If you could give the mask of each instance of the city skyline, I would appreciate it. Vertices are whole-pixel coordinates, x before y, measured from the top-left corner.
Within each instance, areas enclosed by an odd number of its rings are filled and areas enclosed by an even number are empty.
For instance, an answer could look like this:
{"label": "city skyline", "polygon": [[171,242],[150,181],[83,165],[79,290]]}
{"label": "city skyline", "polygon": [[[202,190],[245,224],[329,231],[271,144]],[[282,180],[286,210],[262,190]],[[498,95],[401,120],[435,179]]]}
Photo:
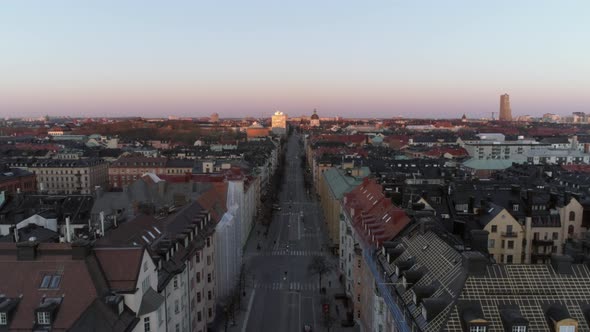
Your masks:
{"label": "city skyline", "polygon": [[269,116],[277,109],[294,116],[310,115],[316,107],[320,116],[409,117],[459,118],[464,112],[469,118],[491,117],[491,112],[498,112],[498,95],[511,94],[512,117],[550,113],[562,115],[590,111],[590,65],[587,60],[590,48],[584,41],[590,24],[586,19],[590,5],[582,1],[553,2],[545,1],[478,3],[465,2],[416,4],[406,3],[300,2],[288,4],[259,1],[222,6],[182,2],[174,6],[134,1],[123,4],[109,1],[84,5],[56,1],[32,5],[16,2],[6,3],[0,17],[0,37],[4,41],[3,60],[0,64],[0,116],[127,116],[164,117],[170,115],[200,117],[216,112],[222,117]]}

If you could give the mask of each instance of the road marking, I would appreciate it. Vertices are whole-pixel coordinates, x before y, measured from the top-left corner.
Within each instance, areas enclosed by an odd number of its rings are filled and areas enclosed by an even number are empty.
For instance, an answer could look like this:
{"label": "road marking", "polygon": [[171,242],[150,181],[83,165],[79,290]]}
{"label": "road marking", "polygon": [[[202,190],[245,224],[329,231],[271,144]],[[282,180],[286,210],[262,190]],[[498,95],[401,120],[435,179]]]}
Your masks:
{"label": "road marking", "polygon": [[253,303],[254,298],[256,290],[254,289],[251,294],[247,309],[246,313],[246,317],[243,325],[241,331],[244,332],[245,332],[247,327],[250,314]]}

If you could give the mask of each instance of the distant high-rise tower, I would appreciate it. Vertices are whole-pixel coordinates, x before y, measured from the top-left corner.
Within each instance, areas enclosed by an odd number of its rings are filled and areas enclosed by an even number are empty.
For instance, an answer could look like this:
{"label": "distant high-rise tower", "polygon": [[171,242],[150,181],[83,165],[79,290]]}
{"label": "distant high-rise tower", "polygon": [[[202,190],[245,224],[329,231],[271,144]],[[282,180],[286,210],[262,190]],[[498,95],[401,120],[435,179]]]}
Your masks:
{"label": "distant high-rise tower", "polygon": [[272,122],[271,126],[272,130],[273,133],[279,135],[286,135],[287,133],[287,121],[288,115],[280,111],[277,111],[272,117]]}
{"label": "distant high-rise tower", "polygon": [[510,103],[509,95],[507,94],[502,94],[500,98],[500,109],[499,120],[502,121],[512,121],[512,117]]}
{"label": "distant high-rise tower", "polygon": [[211,114],[210,118],[210,122],[216,123],[219,122],[219,115],[218,113],[215,113]]}

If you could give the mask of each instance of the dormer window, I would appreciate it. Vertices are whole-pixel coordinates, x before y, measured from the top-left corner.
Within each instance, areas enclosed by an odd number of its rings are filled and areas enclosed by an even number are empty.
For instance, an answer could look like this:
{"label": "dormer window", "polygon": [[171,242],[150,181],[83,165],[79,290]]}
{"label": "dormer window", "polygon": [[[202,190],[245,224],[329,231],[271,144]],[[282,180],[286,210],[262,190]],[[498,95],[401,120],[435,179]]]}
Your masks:
{"label": "dormer window", "polygon": [[527,331],[527,327],[525,326],[513,326],[512,328],[512,332],[525,332]]}
{"label": "dormer window", "polygon": [[570,326],[560,326],[559,328],[559,332],[577,332],[576,329],[576,327],[572,325],[568,325]]}
{"label": "dormer window", "polygon": [[37,324],[42,325],[50,325],[51,323],[51,313],[49,312],[44,311],[40,311],[38,312],[37,313]]}
{"label": "dormer window", "polygon": [[470,326],[469,332],[487,332],[487,327],[485,326]]}

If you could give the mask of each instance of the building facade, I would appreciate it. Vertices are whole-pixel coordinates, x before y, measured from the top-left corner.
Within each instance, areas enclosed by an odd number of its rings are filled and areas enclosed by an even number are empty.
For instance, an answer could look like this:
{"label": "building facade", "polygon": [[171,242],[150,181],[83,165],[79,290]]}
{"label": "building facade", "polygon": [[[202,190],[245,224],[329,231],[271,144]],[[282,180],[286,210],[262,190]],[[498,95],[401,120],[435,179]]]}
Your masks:
{"label": "building facade", "polygon": [[510,103],[510,99],[508,94],[504,94],[500,96],[500,111],[499,120],[502,121],[512,121],[512,115]]}

